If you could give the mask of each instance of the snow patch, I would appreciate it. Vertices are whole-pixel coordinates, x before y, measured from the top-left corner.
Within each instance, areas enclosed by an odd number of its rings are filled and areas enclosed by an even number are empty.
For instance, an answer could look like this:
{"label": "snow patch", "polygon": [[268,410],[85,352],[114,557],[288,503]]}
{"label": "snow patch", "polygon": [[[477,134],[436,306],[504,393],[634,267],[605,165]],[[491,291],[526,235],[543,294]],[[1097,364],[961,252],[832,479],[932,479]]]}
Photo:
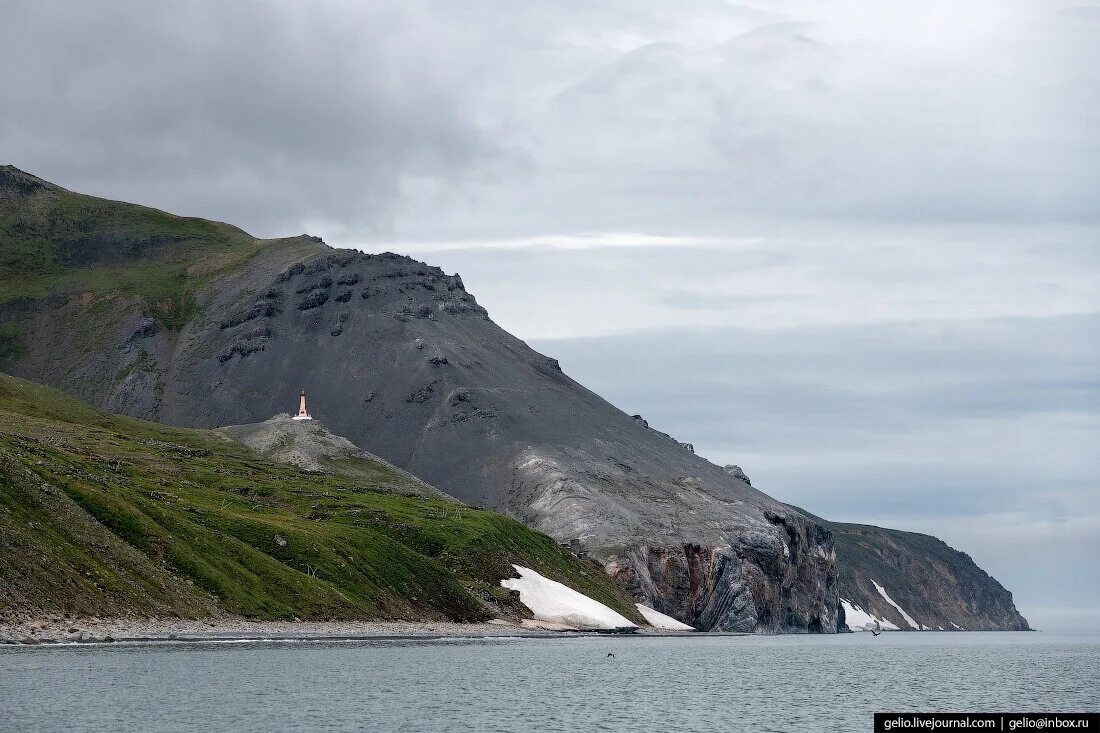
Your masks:
{"label": "snow patch", "polygon": [[953,622],[949,623],[957,630],[961,631],[965,631],[965,628],[958,625]]}
{"label": "snow patch", "polygon": [[884,619],[874,617],[869,613],[857,605],[855,605],[844,599],[840,600],[845,612],[845,622],[849,629],[853,631],[863,631],[875,628],[876,620],[881,626],[882,630],[899,630],[897,626]]}
{"label": "snow patch", "polygon": [[658,629],[682,631],[694,631],[694,628],[675,619],[659,612],[640,603],[635,603],[639,612],[651,626]]}
{"label": "snow patch", "polygon": [[520,592],[520,600],[534,615],[537,620],[579,629],[604,629],[637,628],[636,624],[610,608],[560,583],[547,578],[531,569],[512,565],[521,577],[503,579],[500,586]]}
{"label": "snow patch", "polygon": [[879,585],[875,580],[870,579],[881,597],[898,611],[911,628],[918,630],[922,630],[921,626],[903,609],[894,601],[890,597],[883,586]]}

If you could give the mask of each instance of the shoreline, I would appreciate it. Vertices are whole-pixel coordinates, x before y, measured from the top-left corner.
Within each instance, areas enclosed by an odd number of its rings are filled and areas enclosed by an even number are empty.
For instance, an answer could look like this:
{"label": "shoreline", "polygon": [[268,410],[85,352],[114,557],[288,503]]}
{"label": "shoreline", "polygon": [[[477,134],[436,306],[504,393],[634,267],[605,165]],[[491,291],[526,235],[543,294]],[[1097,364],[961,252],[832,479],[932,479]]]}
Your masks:
{"label": "shoreline", "polygon": [[[745,632],[689,632],[642,628],[628,630],[580,629],[526,619],[519,622],[503,619],[479,623],[467,623],[443,621],[256,621],[233,617],[201,620],[187,619],[108,619],[90,618],[68,619],[53,618],[17,621],[0,621],[0,649],[16,647],[65,647],[89,645],[240,643],[254,642],[293,643],[456,640],[463,639],[542,639],[617,636],[695,638],[759,635]],[[945,632],[927,632],[928,634],[993,633],[997,632]]]}
{"label": "shoreline", "polygon": [[[616,634],[620,631],[576,629],[526,620],[520,623],[502,619],[481,623],[465,623],[442,621],[255,621],[240,618],[193,619],[116,619],[51,617],[12,622],[0,622],[0,645],[70,645],[74,644],[208,642],[423,640],[475,637],[486,638],[555,638]],[[665,632],[648,629],[631,632],[646,635],[688,636],[687,632]]]}
{"label": "shoreline", "polygon": [[42,617],[0,621],[0,648],[16,646],[61,646],[126,643],[308,642],[405,641],[480,638],[569,638],[605,636],[674,637],[757,636],[747,632],[722,632],[674,631],[643,627],[632,629],[583,629],[529,619],[512,620],[498,618],[487,622],[469,623],[446,621],[257,621],[233,616],[202,619],[63,617],[56,614]]}
{"label": "shoreline", "polygon": [[566,633],[527,628],[510,622],[484,623],[378,621],[254,621],[240,618],[190,619],[111,619],[89,618],[68,619],[46,618],[13,623],[0,623],[0,644],[19,644],[24,645],[129,642],[275,641],[306,640],[430,639],[457,636],[553,636]]}

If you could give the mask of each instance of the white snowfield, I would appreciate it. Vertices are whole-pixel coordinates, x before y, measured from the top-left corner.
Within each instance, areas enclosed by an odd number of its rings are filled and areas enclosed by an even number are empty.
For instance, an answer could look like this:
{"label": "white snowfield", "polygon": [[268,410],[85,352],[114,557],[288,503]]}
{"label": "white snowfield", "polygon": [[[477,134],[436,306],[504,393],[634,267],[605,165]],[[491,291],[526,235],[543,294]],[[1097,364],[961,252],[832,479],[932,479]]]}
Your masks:
{"label": "white snowfield", "polygon": [[875,617],[858,606],[844,599],[840,599],[845,612],[845,622],[850,630],[859,632],[875,628],[875,620],[881,625],[882,630],[887,631],[899,630],[898,627],[887,620]]}
{"label": "white snowfield", "polygon": [[577,629],[606,629],[637,628],[636,624],[610,608],[560,583],[547,578],[531,569],[513,565],[520,577],[501,580],[501,586],[520,592],[520,600],[534,615],[536,619]]}
{"label": "white snowfield", "polygon": [[870,579],[879,594],[884,600],[895,608],[901,615],[911,628],[918,630],[922,630],[922,626],[915,621],[911,616],[894,601],[890,597],[887,593],[884,587],[879,584],[873,579]]}
{"label": "white snowfield", "polygon": [[663,630],[688,631],[695,631],[694,627],[690,626],[640,603],[635,603],[639,612],[652,627]]}

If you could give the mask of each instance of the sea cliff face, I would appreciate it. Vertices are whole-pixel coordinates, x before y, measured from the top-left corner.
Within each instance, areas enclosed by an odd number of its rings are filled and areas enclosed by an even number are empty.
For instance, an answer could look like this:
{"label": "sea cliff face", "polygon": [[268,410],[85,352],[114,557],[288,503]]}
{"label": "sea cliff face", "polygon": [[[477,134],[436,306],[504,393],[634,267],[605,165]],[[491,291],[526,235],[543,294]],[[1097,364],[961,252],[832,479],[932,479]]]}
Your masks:
{"label": "sea cliff face", "polygon": [[[796,507],[790,507],[832,533],[839,572],[838,589],[841,605],[838,620],[838,631],[855,630],[870,619],[877,619],[883,627],[904,630],[961,631],[1030,630],[1029,624],[1015,607],[1012,594],[974,562],[970,556],[951,547],[938,538],[928,535],[873,526],[829,521]],[[845,609],[854,610],[853,618],[846,617]]]}
{"label": "sea cliff face", "polygon": [[636,597],[665,607],[664,614],[693,620],[696,627],[719,631],[787,633],[827,633],[839,627],[836,612],[823,601],[837,596],[836,575],[832,571],[836,558],[827,534],[819,526],[789,518],[776,518],[783,524],[803,525],[790,536],[790,543],[776,548],[774,535],[744,533],[737,536],[742,544],[661,546],[637,544],[622,555],[609,557],[605,568]]}
{"label": "sea cliff face", "polygon": [[840,597],[850,604],[906,630],[982,631],[1005,630],[1029,630],[1028,622],[1014,607],[1012,594],[973,562],[970,557],[932,536],[871,526],[822,521],[833,533],[838,559]]}
{"label": "sea cliff face", "polygon": [[[569,542],[575,551],[593,556],[641,603],[698,628],[710,630],[778,632],[830,632],[837,626],[833,599],[837,598],[835,559],[830,532],[742,482],[725,480],[726,473],[686,452],[697,464],[681,467],[672,475],[643,450],[631,452],[629,444],[617,443],[608,454],[590,450],[560,451],[551,458],[546,451],[525,451],[519,459],[511,490],[512,512],[528,524]],[[695,475],[682,476],[691,467]]]}

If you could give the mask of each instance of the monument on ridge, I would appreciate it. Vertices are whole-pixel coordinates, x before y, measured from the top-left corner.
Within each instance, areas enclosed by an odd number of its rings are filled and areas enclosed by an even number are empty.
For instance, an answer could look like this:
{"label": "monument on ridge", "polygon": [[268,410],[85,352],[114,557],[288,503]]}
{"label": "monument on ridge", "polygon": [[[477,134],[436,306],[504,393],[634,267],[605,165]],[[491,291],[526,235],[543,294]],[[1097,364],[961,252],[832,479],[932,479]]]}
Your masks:
{"label": "monument on ridge", "polygon": [[292,419],[295,420],[313,420],[306,408],[306,396],[304,390],[302,390],[300,396],[300,404],[298,412]]}

